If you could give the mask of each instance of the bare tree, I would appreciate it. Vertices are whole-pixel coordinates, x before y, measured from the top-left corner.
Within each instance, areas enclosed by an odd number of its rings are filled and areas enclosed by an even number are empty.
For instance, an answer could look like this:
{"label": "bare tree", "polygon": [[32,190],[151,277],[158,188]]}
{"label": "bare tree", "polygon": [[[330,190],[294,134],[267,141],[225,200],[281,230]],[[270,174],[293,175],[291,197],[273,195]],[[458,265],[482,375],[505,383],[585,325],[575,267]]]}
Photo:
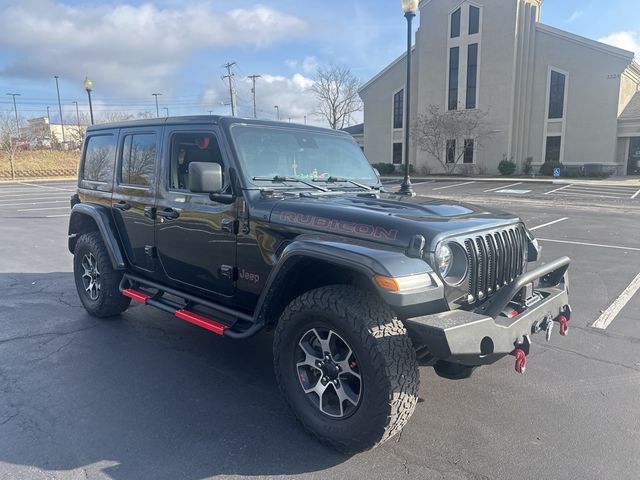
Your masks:
{"label": "bare tree", "polygon": [[319,102],[318,113],[327,120],[331,128],[336,129],[341,129],[349,125],[352,120],[354,114],[362,109],[362,103],[358,94],[360,83],[358,79],[354,76],[348,68],[335,65],[330,65],[327,67],[321,67],[317,69],[315,82],[311,89],[315,94]]}
{"label": "bare tree", "polygon": [[426,152],[438,160],[447,174],[453,173],[460,162],[464,157],[466,148],[473,142],[473,147],[476,151],[481,148],[484,141],[492,134],[486,122],[487,112],[475,109],[471,110],[461,110],[442,112],[438,106],[430,105],[427,114],[419,114],[411,132],[413,141],[421,150]]}
{"label": "bare tree", "polygon": [[11,178],[15,180],[15,160],[16,154],[20,148],[20,143],[19,132],[17,129],[15,118],[12,113],[4,112],[0,112],[0,151],[9,162],[11,174]]}

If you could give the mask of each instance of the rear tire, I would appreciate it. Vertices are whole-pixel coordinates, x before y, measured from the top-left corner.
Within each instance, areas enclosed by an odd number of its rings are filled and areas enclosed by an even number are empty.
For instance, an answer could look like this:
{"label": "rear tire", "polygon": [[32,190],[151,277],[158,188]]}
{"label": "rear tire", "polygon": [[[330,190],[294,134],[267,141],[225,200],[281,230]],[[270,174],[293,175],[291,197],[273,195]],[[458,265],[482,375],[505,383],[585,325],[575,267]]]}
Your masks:
{"label": "rear tire", "polygon": [[289,405],[304,427],[320,441],[342,452],[351,453],[372,448],[384,442],[401,431],[414,411],[418,398],[419,375],[413,346],[402,323],[389,308],[376,295],[348,286],[327,286],[307,292],[288,304],[280,319],[274,336],[274,362],[277,381]]}
{"label": "rear tire", "polygon": [[80,236],[76,244],[74,252],[74,275],[77,291],[84,308],[93,316],[101,318],[118,315],[129,307],[131,300],[120,293],[119,285],[124,273],[113,269],[107,250],[99,232],[90,232]]}

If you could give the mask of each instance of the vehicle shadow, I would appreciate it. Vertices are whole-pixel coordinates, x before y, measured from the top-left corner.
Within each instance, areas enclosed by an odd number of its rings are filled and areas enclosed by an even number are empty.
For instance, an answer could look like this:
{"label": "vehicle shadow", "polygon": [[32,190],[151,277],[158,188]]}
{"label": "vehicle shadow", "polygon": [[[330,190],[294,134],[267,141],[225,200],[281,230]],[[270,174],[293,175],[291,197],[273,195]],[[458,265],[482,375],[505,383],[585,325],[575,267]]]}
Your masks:
{"label": "vehicle shadow", "polygon": [[216,336],[150,307],[134,306],[115,319],[97,320],[87,315],[79,303],[71,273],[0,274],[0,296],[4,308],[0,313],[0,463],[10,464],[17,474],[34,468],[50,471],[82,469],[89,477],[103,475],[113,478],[196,479],[219,475],[293,475],[323,470],[344,462],[348,458],[322,446],[302,430],[283,401],[276,385],[272,368],[271,335],[263,334],[245,341],[233,341]]}

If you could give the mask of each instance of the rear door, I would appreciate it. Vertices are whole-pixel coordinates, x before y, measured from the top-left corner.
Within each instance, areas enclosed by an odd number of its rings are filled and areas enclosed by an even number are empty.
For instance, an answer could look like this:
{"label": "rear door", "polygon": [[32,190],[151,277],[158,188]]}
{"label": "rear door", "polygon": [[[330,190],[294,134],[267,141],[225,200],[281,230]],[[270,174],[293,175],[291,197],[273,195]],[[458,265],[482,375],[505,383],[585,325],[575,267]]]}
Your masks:
{"label": "rear door", "polygon": [[216,162],[222,165],[225,185],[229,186],[228,161],[219,131],[214,125],[167,126],[164,144],[165,152],[157,202],[156,238],[159,258],[164,274],[180,288],[186,286],[198,288],[204,293],[213,293],[225,296],[233,294],[235,287],[236,245],[237,228],[235,203],[229,205],[212,201],[207,194],[189,192],[188,178],[189,164],[193,162]]}
{"label": "rear door", "polygon": [[155,213],[154,208],[155,202],[158,159],[161,147],[162,127],[123,128],[120,133],[112,205],[113,214],[115,218],[128,261],[135,268],[150,272],[156,269],[154,223]]}

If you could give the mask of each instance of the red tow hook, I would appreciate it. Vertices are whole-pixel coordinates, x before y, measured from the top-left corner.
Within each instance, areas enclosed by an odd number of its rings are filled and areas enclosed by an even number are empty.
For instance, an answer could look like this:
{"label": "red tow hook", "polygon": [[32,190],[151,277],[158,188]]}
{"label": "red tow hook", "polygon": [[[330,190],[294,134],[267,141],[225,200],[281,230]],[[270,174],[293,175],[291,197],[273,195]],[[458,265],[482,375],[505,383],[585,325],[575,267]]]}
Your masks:
{"label": "red tow hook", "polygon": [[559,332],[561,336],[566,336],[568,332],[568,318],[562,315],[557,318],[557,320],[559,324]]}
{"label": "red tow hook", "polygon": [[515,367],[515,371],[519,374],[525,373],[527,360],[526,354],[523,349],[517,348],[519,349],[514,350],[513,354],[516,358]]}

